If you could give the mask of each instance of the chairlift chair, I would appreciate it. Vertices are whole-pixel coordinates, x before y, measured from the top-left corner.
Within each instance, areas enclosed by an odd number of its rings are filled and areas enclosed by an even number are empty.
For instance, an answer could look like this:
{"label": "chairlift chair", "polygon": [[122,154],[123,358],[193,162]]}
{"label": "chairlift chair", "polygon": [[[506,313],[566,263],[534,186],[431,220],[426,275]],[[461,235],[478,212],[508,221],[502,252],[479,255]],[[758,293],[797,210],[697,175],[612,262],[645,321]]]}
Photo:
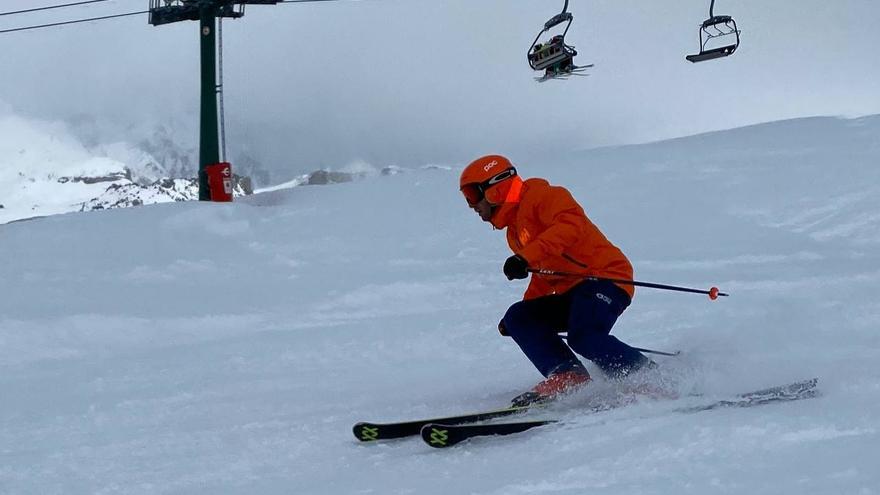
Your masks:
{"label": "chairlift chair", "polygon": [[[544,24],[543,29],[538,33],[527,54],[527,59],[530,67],[536,71],[545,71],[545,75],[537,79],[544,80],[558,76],[565,76],[586,68],[575,66],[573,60],[577,53],[575,47],[565,43],[565,37],[573,20],[573,15],[567,11],[569,0],[565,0],[565,4],[562,12],[554,16]],[[567,23],[562,33],[552,36],[548,41],[541,43],[540,39],[543,34],[563,23]]]}
{"label": "chairlift chair", "polygon": [[[729,56],[735,52],[740,43],[740,32],[737,27],[736,23],[732,17],[727,15],[714,16],[714,6],[715,0],[711,0],[709,12],[709,18],[704,21],[701,25],[699,33],[700,43],[700,52],[697,54],[687,55],[686,60],[695,63]],[[724,38],[729,40],[732,36],[734,42],[713,48],[707,49],[707,45],[711,40]]]}

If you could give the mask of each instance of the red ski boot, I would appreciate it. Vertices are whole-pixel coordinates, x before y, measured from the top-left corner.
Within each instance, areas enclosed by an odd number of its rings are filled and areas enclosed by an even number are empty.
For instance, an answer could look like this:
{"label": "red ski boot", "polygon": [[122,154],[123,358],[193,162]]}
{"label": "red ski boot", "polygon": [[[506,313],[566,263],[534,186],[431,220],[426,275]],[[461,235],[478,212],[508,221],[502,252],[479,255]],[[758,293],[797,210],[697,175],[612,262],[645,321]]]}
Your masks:
{"label": "red ski boot", "polygon": [[583,369],[575,370],[551,374],[548,378],[539,383],[530,391],[522,394],[516,397],[512,400],[512,406],[517,407],[525,407],[530,405],[548,402],[558,397],[563,394],[569,393],[584,386],[590,382],[591,378],[588,372]]}

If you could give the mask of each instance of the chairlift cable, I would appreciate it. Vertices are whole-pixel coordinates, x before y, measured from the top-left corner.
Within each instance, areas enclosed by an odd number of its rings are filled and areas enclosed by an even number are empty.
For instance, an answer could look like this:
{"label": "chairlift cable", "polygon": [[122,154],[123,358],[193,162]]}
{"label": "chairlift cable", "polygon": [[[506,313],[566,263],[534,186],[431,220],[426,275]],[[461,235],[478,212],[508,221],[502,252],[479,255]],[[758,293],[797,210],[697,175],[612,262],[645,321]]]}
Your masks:
{"label": "chairlift cable", "polygon": [[15,11],[5,12],[0,12],[0,16],[28,13],[34,12],[68,7],[89,4],[105,2],[111,0],[85,0],[77,2],[33,8]]}
{"label": "chairlift cable", "polygon": [[[0,30],[0,34],[22,31],[39,29],[80,23],[110,19],[145,14],[149,14],[150,10],[141,11],[95,17],[36,25],[14,28]],[[84,1],[16,11],[4,12],[0,12],[0,16],[32,12],[93,3],[106,2],[112,0],[82,0]],[[279,0],[278,3],[304,3],[334,1],[344,1],[342,0]]]}
{"label": "chairlift cable", "polygon": [[149,10],[143,11],[126,13],[82,19],[52,23],[30,26],[0,30],[0,34],[21,31],[38,29],[73,24],[94,21],[117,18],[136,15],[148,14]]}
{"label": "chairlift cable", "polygon": [[[278,0],[277,4],[278,3],[310,3],[317,2],[338,1],[348,1],[346,0]],[[353,0],[347,0],[350,1],[355,1]]]}

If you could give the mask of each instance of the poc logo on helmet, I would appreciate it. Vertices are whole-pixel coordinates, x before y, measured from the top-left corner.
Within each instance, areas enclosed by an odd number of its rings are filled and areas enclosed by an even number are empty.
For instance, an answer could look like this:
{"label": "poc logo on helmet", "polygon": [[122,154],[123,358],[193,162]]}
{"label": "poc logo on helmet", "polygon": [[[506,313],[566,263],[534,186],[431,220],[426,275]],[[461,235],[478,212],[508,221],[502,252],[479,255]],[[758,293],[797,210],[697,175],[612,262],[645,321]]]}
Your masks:
{"label": "poc logo on helmet", "polygon": [[607,296],[601,293],[597,293],[596,296],[599,299],[610,305],[611,303],[612,305],[612,299]]}
{"label": "poc logo on helmet", "polygon": [[484,171],[488,172],[490,170],[495,166],[498,164],[497,160],[493,160],[493,161],[484,166]]}

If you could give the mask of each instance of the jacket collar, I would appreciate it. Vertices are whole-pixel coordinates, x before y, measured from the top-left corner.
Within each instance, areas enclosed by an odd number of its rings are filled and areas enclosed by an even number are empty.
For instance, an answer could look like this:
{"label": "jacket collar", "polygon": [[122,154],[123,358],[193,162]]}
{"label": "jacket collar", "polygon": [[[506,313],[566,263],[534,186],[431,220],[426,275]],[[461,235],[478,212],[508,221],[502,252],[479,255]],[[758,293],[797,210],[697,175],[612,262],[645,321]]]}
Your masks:
{"label": "jacket collar", "polygon": [[521,200],[523,188],[523,181],[519,177],[515,177],[501,205],[496,208],[490,220],[493,226],[497,229],[503,229],[508,226],[513,218]]}

